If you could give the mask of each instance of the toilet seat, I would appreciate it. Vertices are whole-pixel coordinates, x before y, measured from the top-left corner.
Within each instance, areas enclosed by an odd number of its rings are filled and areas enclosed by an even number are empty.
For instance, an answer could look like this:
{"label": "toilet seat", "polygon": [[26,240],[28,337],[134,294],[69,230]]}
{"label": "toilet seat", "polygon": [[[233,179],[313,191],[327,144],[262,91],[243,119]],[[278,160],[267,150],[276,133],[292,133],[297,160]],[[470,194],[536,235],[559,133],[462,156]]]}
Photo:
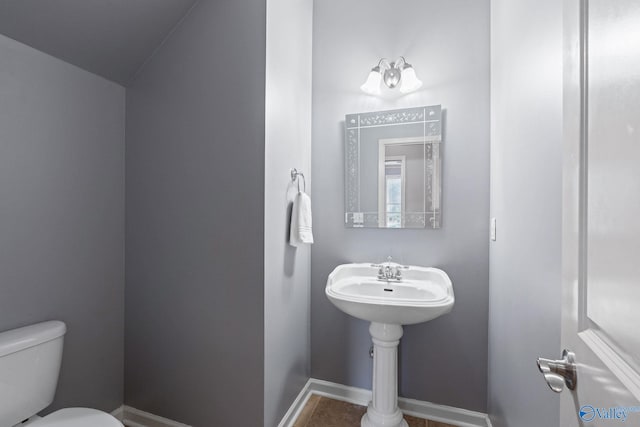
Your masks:
{"label": "toilet seat", "polygon": [[114,417],[104,412],[98,410],[86,408],[65,408],[50,414],[30,425],[33,427],[123,427],[123,425]]}

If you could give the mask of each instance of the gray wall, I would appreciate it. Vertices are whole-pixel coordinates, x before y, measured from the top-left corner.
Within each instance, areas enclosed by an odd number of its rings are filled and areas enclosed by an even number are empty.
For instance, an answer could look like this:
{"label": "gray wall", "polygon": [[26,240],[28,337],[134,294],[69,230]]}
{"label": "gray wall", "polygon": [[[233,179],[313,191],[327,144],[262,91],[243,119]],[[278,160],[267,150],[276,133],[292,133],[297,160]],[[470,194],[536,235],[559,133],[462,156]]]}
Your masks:
{"label": "gray wall", "polygon": [[[371,384],[370,340],[367,323],[351,318],[332,306],[324,293],[327,276],[338,263],[380,261],[389,253],[402,263],[440,267],[447,271],[454,284],[456,303],[452,313],[425,324],[406,327],[400,350],[400,395],[480,411],[486,410],[486,383],[489,262],[488,258],[489,166],[489,0],[405,0],[390,12],[389,2],[381,0],[361,1],[321,0],[314,3],[313,124],[312,164],[314,173],[313,198],[315,243],[312,253],[312,377],[350,385],[369,388]],[[369,230],[344,228],[343,123],[345,114],[441,103],[446,110],[443,140],[443,227],[439,230]],[[380,57],[394,58],[404,54],[425,84],[419,92],[405,96],[386,90],[382,97],[369,97],[358,89]]]}
{"label": "gray wall", "polygon": [[492,68],[491,167],[491,215],[497,218],[497,241],[491,244],[490,257],[489,387],[489,412],[495,427],[559,426],[559,396],[550,391],[535,366],[536,357],[560,357],[560,303],[561,279],[562,119],[562,2],[551,0],[493,0],[491,47]]}
{"label": "gray wall", "polygon": [[121,405],[123,398],[124,292],[124,88],[0,35],[0,264],[0,331],[52,319],[65,321],[69,330],[65,339],[64,357],[57,396],[51,409],[67,406],[88,406],[110,411]]}
{"label": "gray wall", "polygon": [[200,1],[144,68],[127,91],[127,155],[126,340],[125,401],[128,405],[199,427],[263,424],[264,362],[264,234],[265,42],[266,3],[253,0]]}
{"label": "gray wall", "polygon": [[310,191],[311,145],[311,72],[312,60],[311,49],[313,0],[269,0],[267,4],[266,113],[264,220],[265,228],[265,249],[264,253],[265,273],[265,342],[264,427],[275,427],[309,378],[310,352],[310,246],[294,248],[287,243],[291,205],[298,188],[291,183],[289,171],[293,167],[305,173],[308,191]]}

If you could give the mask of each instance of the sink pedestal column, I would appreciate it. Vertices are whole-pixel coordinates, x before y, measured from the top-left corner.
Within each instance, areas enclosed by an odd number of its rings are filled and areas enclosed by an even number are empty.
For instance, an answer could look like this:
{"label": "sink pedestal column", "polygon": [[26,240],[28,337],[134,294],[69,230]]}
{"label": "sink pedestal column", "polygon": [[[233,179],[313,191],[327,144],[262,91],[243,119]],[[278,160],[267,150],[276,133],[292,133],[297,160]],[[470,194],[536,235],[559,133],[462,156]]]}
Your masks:
{"label": "sink pedestal column", "polygon": [[403,334],[402,326],[393,324],[385,324],[372,322],[369,329],[374,346],[373,387],[373,396],[366,413],[361,420],[361,427],[408,427],[397,404],[397,349],[399,341]]}

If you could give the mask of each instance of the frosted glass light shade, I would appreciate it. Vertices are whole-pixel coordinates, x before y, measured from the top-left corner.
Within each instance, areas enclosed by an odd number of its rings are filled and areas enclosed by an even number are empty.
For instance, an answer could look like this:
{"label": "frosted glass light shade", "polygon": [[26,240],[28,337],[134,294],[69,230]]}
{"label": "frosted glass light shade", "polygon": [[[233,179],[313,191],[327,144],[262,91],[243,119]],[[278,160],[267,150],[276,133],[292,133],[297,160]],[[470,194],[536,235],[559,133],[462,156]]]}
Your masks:
{"label": "frosted glass light shade", "polygon": [[379,67],[374,67],[376,68],[372,69],[365,83],[360,87],[362,91],[370,95],[378,95],[381,93],[380,89],[380,85],[382,77],[380,72]]}
{"label": "frosted glass light shade", "polygon": [[401,86],[399,90],[403,93],[409,93],[419,89],[423,83],[417,77],[415,71],[412,66],[408,66],[402,70]]}

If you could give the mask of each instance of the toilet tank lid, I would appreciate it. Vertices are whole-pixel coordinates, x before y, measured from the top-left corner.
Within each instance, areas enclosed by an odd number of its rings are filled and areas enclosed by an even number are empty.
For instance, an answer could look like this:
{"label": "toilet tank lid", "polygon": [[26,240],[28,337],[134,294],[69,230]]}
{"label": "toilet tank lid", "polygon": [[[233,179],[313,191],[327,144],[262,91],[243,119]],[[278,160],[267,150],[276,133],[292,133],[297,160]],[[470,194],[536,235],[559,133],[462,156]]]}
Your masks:
{"label": "toilet tank lid", "polygon": [[11,330],[0,333],[0,358],[16,352],[53,340],[62,336],[66,333],[66,325],[60,321],[48,321]]}

